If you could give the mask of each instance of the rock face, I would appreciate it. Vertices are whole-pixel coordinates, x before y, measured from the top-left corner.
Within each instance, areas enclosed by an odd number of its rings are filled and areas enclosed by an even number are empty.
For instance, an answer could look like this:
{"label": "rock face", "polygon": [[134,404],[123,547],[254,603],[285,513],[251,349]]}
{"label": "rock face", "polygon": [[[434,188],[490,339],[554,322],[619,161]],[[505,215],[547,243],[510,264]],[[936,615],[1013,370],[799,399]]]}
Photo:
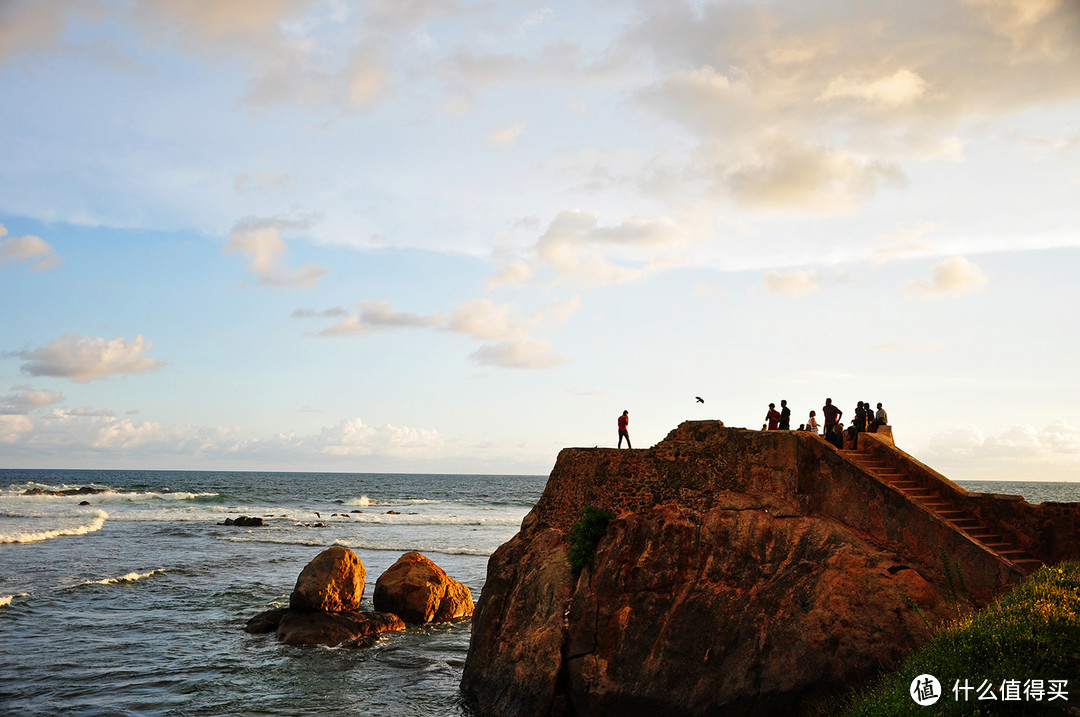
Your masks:
{"label": "rock face", "polygon": [[409,623],[420,624],[431,622],[444,622],[472,615],[475,608],[469,587],[449,577],[444,570],[419,552],[410,552],[405,554],[377,580],[373,598],[376,610],[394,613]]}
{"label": "rock face", "polygon": [[258,614],[250,619],[245,626],[246,632],[257,633],[276,632],[279,640],[291,645],[318,645],[352,647],[369,645],[379,633],[406,629],[405,623],[396,615],[390,613],[362,611],[358,609],[363,595],[366,570],[357,555],[345,548],[336,546],[323,551],[302,570],[290,599],[290,607],[272,609]]}
{"label": "rock face", "polygon": [[290,598],[290,609],[332,612],[359,610],[365,587],[366,569],[356,554],[344,547],[335,546],[325,550],[309,563],[300,574]]}
{"label": "rock face", "polygon": [[[613,449],[565,449],[559,457],[543,495],[515,537],[491,555],[485,586],[476,609],[461,689],[476,709],[484,715],[744,715],[797,713],[891,668],[928,637],[928,629],[909,603],[912,599],[932,621],[951,613],[939,546],[955,559],[976,602],[984,602],[1020,576],[1008,563],[858,468],[813,434],[725,429],[715,422],[684,423],[653,449],[620,452]],[[568,564],[566,536],[586,504],[616,512],[590,566],[574,577]]]}

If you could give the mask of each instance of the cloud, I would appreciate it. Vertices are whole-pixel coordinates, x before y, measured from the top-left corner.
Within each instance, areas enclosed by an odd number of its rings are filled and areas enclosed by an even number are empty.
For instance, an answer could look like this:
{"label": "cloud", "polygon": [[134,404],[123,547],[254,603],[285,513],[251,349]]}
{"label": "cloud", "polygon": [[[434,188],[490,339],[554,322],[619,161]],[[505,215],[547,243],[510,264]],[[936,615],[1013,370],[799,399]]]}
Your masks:
{"label": "cloud", "polygon": [[867,79],[856,80],[845,76],[838,77],[830,82],[818,99],[822,101],[844,98],[852,98],[870,101],[893,107],[910,104],[921,98],[926,93],[927,83],[919,74],[907,69],[901,69],[889,76],[871,80]]}
{"label": "cloud", "polygon": [[21,443],[25,435],[33,430],[34,426],[33,422],[25,415],[13,414],[0,414],[0,444],[12,444]]}
{"label": "cloud", "polygon": [[904,285],[901,290],[905,297],[928,299],[946,295],[962,295],[974,293],[983,290],[989,281],[978,266],[964,257],[956,256],[938,262],[933,268],[933,278],[929,281],[916,280]]}
{"label": "cloud", "polygon": [[284,288],[311,289],[326,272],[325,268],[308,262],[298,269],[288,269],[285,265],[288,248],[282,236],[283,231],[289,229],[306,228],[309,223],[267,219],[240,222],[231,230],[230,239],[223,252],[227,255],[240,254],[251,260],[249,270],[258,276],[258,284]]}
{"label": "cloud", "polygon": [[785,271],[769,270],[762,279],[762,286],[767,292],[794,297],[800,297],[819,291],[819,279],[815,270],[795,270]]}
{"label": "cloud", "polygon": [[[928,447],[929,458],[946,465],[955,464],[973,472],[972,478],[1039,478],[1050,480],[1074,477],[1080,468],[1080,430],[1063,419],[1057,419],[1040,429],[1030,425],[1015,425],[995,434],[987,435],[973,425],[955,427],[938,432],[930,439]],[[1037,474],[1019,474],[1017,468],[1021,466],[1027,470],[1037,466]]]}
{"label": "cloud", "polygon": [[809,13],[799,0],[781,0],[769,3],[646,3],[610,55],[640,61],[639,83],[629,89],[638,105],[688,132],[694,142],[681,152],[683,193],[696,196],[700,177],[714,177],[710,192],[757,211],[842,210],[870,200],[885,187],[898,185],[907,174],[906,163],[959,159],[962,146],[952,134],[967,121],[984,123],[1041,106],[1076,100],[1080,86],[1080,4],[1067,0],[965,0],[943,3],[932,0],[869,6],[856,0],[841,0]]}
{"label": "cloud", "polygon": [[525,339],[514,339],[481,347],[470,356],[479,364],[506,368],[545,369],[569,363],[571,359],[554,353],[549,341]]}
{"label": "cloud", "polygon": [[38,349],[17,354],[21,358],[30,359],[20,369],[31,376],[45,376],[67,378],[77,382],[85,382],[117,374],[137,374],[156,369],[166,365],[157,359],[143,354],[153,348],[153,344],[139,335],[131,342],[119,337],[110,340],[69,332]]}
{"label": "cloud", "polygon": [[66,14],[68,9],[61,5],[37,2],[33,0],[8,0],[0,4],[0,65],[29,52],[51,47],[63,32],[66,25]]}
{"label": "cloud", "polygon": [[495,129],[488,132],[485,136],[485,140],[488,146],[497,149],[513,149],[517,144],[518,140],[524,133],[527,125],[527,121],[521,121],[509,126]]}
{"label": "cloud", "polygon": [[3,239],[9,233],[5,226],[0,223],[0,267],[12,262],[37,262],[29,269],[34,272],[47,270],[57,267],[61,260],[51,245],[39,237],[31,235]]}
{"label": "cloud", "polygon": [[495,274],[487,279],[486,283],[491,288],[503,286],[518,287],[526,285],[533,277],[534,273],[527,261],[517,259],[509,262],[500,267]]}
{"label": "cloud", "polygon": [[379,426],[366,425],[360,418],[351,418],[331,427],[324,428],[313,443],[321,453],[338,456],[365,456],[378,455],[397,458],[432,458],[441,454],[446,439],[437,430],[395,426],[390,424]]}
{"label": "cloud", "polygon": [[599,215],[578,210],[563,210],[557,215],[537,242],[534,249],[538,259],[552,269],[561,281],[583,286],[601,286],[639,281],[658,268],[665,268],[665,256],[656,254],[660,249],[677,247],[689,241],[683,231],[670,220],[632,219],[615,226],[600,226]]}
{"label": "cloud", "polygon": [[[378,330],[400,328],[431,329],[460,333],[481,341],[494,341],[498,343],[481,347],[469,357],[481,364],[514,368],[549,368],[571,360],[552,352],[550,343],[531,338],[531,333],[553,329],[567,322],[580,307],[580,298],[576,296],[565,300],[556,300],[524,317],[519,316],[515,305],[497,303],[488,298],[479,298],[462,302],[449,315],[441,314],[421,315],[397,311],[390,302],[382,301],[359,302],[357,313],[347,313],[334,324],[318,332],[318,336],[363,336]],[[321,312],[310,309],[297,309],[291,316],[298,318],[339,317],[344,310],[335,307]]]}
{"label": "cloud", "polygon": [[34,390],[27,386],[12,387],[15,392],[0,397],[0,415],[24,415],[36,409],[65,400],[63,394],[58,392]]}
{"label": "cloud", "polygon": [[[359,313],[348,313],[335,324],[320,331],[319,336],[367,335],[378,329],[419,327],[428,327],[437,325],[443,322],[444,318],[441,314],[426,316],[396,311],[389,301],[368,301],[358,303]],[[335,308],[320,313],[324,316],[338,314]],[[293,316],[298,316],[298,312],[294,312]]]}
{"label": "cloud", "polygon": [[761,137],[757,143],[758,155],[748,163],[732,167],[721,179],[736,200],[750,207],[773,208],[810,208],[816,211],[840,211],[873,196],[882,182],[899,187],[905,182],[905,175],[897,163],[832,148],[807,144],[787,136]]}

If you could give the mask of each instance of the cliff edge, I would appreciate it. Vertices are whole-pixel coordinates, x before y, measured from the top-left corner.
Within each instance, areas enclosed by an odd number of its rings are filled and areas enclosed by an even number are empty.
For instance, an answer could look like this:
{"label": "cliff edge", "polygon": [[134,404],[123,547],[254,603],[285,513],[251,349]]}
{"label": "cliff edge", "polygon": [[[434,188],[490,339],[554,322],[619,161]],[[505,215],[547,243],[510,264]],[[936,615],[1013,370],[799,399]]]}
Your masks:
{"label": "cliff edge", "polygon": [[[1014,497],[970,494],[875,435],[861,438],[859,451],[838,451],[813,433],[729,429],[714,421],[685,422],[652,449],[565,449],[560,453],[541,499],[523,522],[520,532],[491,556],[485,585],[473,616],[472,635],[462,681],[463,695],[484,715],[692,715],[793,713],[889,670],[929,635],[912,601],[931,619],[947,617],[958,592],[967,591],[973,604],[983,604],[1042,562],[1079,556],[1080,504],[1029,504]],[[587,504],[615,512],[590,566],[574,576],[567,559],[567,535]]]}

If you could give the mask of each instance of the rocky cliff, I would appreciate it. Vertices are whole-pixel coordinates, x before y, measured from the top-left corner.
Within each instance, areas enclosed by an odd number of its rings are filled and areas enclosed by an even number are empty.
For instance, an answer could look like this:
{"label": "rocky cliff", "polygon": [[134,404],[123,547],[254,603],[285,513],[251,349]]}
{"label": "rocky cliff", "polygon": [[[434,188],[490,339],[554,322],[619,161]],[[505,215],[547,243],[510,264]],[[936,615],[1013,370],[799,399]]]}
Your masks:
{"label": "rocky cliff", "polygon": [[[463,693],[481,713],[495,715],[647,715],[766,714],[799,710],[892,668],[929,633],[913,602],[932,620],[947,617],[961,581],[975,603],[984,602],[1023,575],[1020,568],[816,436],[797,432],[764,432],[723,428],[717,421],[683,423],[657,446],[647,450],[567,449],[561,452],[542,496],[516,536],[491,556],[486,582],[473,619],[472,639],[462,681]],[[1020,500],[971,499],[987,515],[1066,535],[1054,544],[1054,557],[1077,552],[1077,508],[1043,511]],[[586,504],[615,512],[590,566],[574,576],[567,559],[567,535]],[[953,582],[943,571],[942,552],[961,575]]]}

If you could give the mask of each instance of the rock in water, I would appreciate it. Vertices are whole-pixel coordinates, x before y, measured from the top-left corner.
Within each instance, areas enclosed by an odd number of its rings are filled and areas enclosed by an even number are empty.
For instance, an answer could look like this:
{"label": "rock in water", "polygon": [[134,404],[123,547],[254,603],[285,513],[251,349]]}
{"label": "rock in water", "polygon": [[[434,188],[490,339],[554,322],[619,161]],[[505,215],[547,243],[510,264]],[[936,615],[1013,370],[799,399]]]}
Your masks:
{"label": "rock in water", "polygon": [[278,637],[283,643],[291,645],[362,646],[370,644],[379,633],[407,629],[404,623],[398,616],[388,613],[351,611],[330,613],[289,610],[282,613],[276,629]]}
{"label": "rock in water", "polygon": [[331,612],[352,611],[358,610],[364,593],[366,572],[365,567],[356,554],[344,547],[335,546],[325,550],[313,559],[300,573],[290,599],[290,609]]}
{"label": "rock in water", "polygon": [[374,593],[374,603],[376,610],[394,613],[409,623],[421,624],[431,622],[444,622],[473,615],[474,603],[468,587],[449,577],[445,571],[424,555],[414,551],[405,554],[378,579]]}

